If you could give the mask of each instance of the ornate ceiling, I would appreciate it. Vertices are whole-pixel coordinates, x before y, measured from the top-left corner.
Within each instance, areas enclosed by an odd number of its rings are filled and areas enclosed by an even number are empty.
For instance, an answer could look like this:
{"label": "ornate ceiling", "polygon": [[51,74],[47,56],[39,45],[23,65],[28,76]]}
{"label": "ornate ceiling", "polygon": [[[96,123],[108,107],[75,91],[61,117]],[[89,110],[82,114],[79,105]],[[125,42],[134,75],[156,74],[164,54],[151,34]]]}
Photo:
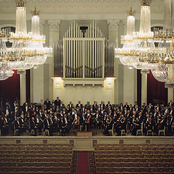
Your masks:
{"label": "ornate ceiling", "polygon": [[[125,19],[127,15],[126,11],[129,10],[131,2],[130,0],[27,0],[27,6],[28,18],[31,17],[30,11],[36,6],[41,12],[41,18],[48,19],[76,19],[74,18],[82,19],[87,18],[92,19]],[[7,19],[5,20],[15,19],[15,4],[14,0],[0,0],[0,19]],[[153,0],[151,6],[152,19],[163,19],[164,4],[163,0]],[[132,4],[133,8],[136,12],[136,19],[139,19],[140,5],[140,0],[132,0]]]}

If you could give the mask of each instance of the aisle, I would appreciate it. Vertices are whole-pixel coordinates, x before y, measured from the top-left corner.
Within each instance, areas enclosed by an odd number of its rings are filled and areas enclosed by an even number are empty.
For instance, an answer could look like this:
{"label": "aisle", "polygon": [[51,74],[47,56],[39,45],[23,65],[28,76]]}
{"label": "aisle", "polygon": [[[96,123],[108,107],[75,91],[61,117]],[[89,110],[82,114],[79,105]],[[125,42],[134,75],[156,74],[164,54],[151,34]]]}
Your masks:
{"label": "aisle", "polygon": [[88,152],[78,152],[78,174],[88,174]]}

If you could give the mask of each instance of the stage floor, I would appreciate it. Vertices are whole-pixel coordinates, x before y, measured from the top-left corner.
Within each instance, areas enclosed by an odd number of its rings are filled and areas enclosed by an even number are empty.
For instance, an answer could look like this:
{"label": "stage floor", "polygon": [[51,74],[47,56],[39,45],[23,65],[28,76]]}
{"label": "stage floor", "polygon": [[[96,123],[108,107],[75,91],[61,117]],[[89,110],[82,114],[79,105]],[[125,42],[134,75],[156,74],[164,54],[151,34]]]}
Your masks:
{"label": "stage floor", "polygon": [[38,136],[0,136],[0,144],[72,144],[73,150],[76,151],[94,151],[95,144],[173,144],[174,146],[174,136],[99,136],[101,135],[93,136],[53,136],[45,136],[42,135]]}

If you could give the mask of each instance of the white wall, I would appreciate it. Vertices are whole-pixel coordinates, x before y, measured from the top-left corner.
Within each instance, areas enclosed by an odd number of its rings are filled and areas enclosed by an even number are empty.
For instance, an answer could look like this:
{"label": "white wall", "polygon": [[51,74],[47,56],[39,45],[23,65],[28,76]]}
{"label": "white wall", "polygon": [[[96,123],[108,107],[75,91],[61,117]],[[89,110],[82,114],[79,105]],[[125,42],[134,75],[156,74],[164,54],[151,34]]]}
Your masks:
{"label": "white wall", "polygon": [[[71,80],[68,81],[68,83],[72,85],[70,85],[66,84],[66,80],[63,80],[59,78],[53,78],[53,97],[55,100],[58,95],[61,100],[62,100],[65,105],[67,105],[71,100],[76,105],[79,100],[84,104],[86,104],[87,100],[88,102],[89,100],[92,105],[94,101],[98,101],[96,102],[99,103],[103,100],[106,104],[108,100],[109,101],[113,104],[114,102],[114,84],[115,78],[104,79],[99,81],[96,83],[95,81],[81,80],[80,83],[81,83],[79,86],[79,81]],[[99,84],[104,85],[102,86],[98,86]],[[90,82],[90,86],[88,86],[89,84]],[[112,86],[108,86],[108,84],[110,85]],[[86,83],[87,85],[87,86],[85,85]],[[94,85],[97,84],[97,86]]]}

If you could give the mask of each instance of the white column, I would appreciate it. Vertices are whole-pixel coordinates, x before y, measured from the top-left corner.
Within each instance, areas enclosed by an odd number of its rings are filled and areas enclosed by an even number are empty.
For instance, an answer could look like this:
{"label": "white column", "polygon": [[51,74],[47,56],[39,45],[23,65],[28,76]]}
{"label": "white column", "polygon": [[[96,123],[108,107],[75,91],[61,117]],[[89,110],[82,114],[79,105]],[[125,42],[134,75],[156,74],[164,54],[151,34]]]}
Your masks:
{"label": "white column", "polygon": [[168,103],[170,100],[174,101],[174,89],[172,88],[168,88]]}
{"label": "white column", "polygon": [[[53,47],[54,49],[54,43],[59,40],[59,32],[60,20],[56,19],[51,19],[53,20],[48,20],[49,30],[49,46]],[[46,64],[47,62],[49,65],[49,98],[50,100],[54,100],[56,96],[53,96],[53,82],[51,78],[52,77],[54,77],[54,57],[51,57],[47,60]],[[52,55],[54,56],[54,54]]]}
{"label": "white column", "polygon": [[142,74],[142,78],[141,87],[141,104],[146,103],[147,105],[147,74]]}
{"label": "white column", "polygon": [[123,103],[128,102],[128,104],[135,104],[133,103],[137,100],[137,96],[135,95],[137,92],[137,80],[136,76],[137,74],[137,70],[135,69],[128,69],[128,67],[126,66],[124,66],[124,70],[123,73],[124,71],[123,80]]}
{"label": "white column", "polygon": [[[31,91],[30,95],[31,101],[32,102],[40,103],[42,98],[43,102],[44,102],[44,65],[39,65],[37,69],[31,69],[30,72],[30,93]],[[40,34],[43,35],[44,35],[44,31],[43,31],[45,24],[45,20],[40,20]]]}
{"label": "white column", "polygon": [[33,74],[32,72],[33,76],[32,75],[33,83],[33,88],[32,92],[33,90],[32,96],[33,102],[40,103],[42,98],[43,102],[44,102],[44,65],[40,65],[37,69],[33,69]]}
{"label": "white column", "polygon": [[20,105],[23,105],[26,101],[26,73],[24,74],[20,74]]}
{"label": "white column", "polygon": [[[119,24],[119,20],[111,19],[109,20],[107,20],[108,26],[109,36],[109,40],[115,44],[115,47],[118,47],[118,32]],[[119,99],[118,95],[119,97],[118,92],[118,80],[117,78],[114,82],[114,103],[118,103],[118,97]],[[115,58],[114,61],[114,76],[117,77],[118,77],[118,68],[119,60]]]}

